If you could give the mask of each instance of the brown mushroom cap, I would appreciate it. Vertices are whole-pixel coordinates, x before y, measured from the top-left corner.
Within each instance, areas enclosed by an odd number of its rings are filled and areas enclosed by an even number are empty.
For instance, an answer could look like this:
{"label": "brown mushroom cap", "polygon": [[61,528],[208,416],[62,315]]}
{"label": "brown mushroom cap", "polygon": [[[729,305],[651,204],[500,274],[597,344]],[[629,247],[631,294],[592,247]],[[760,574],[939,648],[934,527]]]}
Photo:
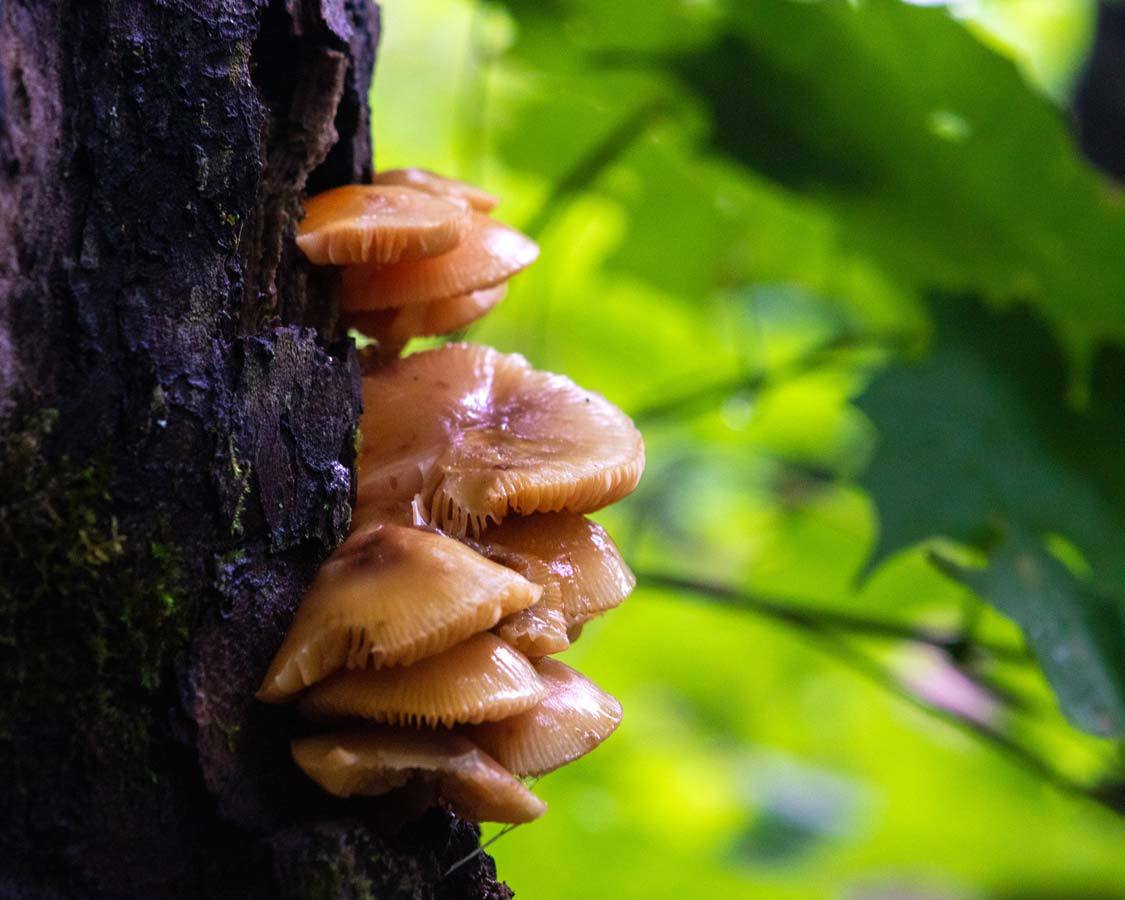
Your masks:
{"label": "brown mushroom cap", "polygon": [[359,503],[408,500],[419,493],[433,525],[455,535],[480,534],[488,522],[498,523],[508,515],[565,510],[584,512],[598,509],[632,492],[645,465],[643,439],[627,416],[603,398],[582,389],[563,376],[533,370],[523,357],[469,344],[452,344],[402,359],[364,378],[365,411],[361,423],[366,439],[359,463],[358,487]]}
{"label": "brown mushroom cap", "polygon": [[527,711],[498,722],[492,722],[466,728],[464,733],[515,775],[543,775],[590,752],[610,735],[620,723],[622,712],[619,702],[584,676],[557,660],[547,657],[534,662],[535,668],[549,687],[549,695],[541,703]]}
{"label": "brown mushroom cap", "polygon": [[449,299],[401,307],[355,313],[348,317],[348,324],[364,335],[384,343],[400,345],[412,338],[450,333],[466,326],[484,316],[503,299],[507,292],[507,283]]}
{"label": "brown mushroom cap", "polygon": [[570,641],[564,617],[559,608],[541,600],[530,607],[504,618],[494,629],[495,633],[521,652],[531,657],[538,657],[561,653],[570,647]]}
{"label": "brown mushroom cap", "polygon": [[[513,620],[534,615],[537,608],[556,603],[564,618],[563,630],[584,622],[619,605],[634,589],[636,581],[613,541],[600,525],[578,514],[563,512],[511,518],[485,532],[479,539],[477,549],[485,556],[514,568],[530,580],[544,587],[544,595],[538,603],[509,617]],[[548,582],[541,581],[542,575],[534,566],[512,566],[512,558],[525,558],[540,561],[548,573]]]}
{"label": "brown mushroom cap", "polygon": [[455,733],[372,727],[363,731],[318,735],[292,741],[292,756],[303,771],[329,793],[342,797],[357,795],[377,796],[416,780],[432,783],[457,815],[470,820],[522,823],[536,819],[546,810],[546,805],[513,776],[466,738]]}
{"label": "brown mushroom cap", "polygon": [[505,281],[535,261],[540,251],[534,241],[519,232],[474,211],[469,231],[455,248],[439,256],[391,265],[368,265],[347,267],[342,276],[342,309],[351,312],[398,307],[419,303],[427,303],[461,296]]}
{"label": "brown mushroom cap", "polygon": [[529,708],[544,699],[548,690],[525,656],[493,634],[484,631],[436,655],[421,660],[409,666],[377,671],[370,669],[338,672],[310,688],[300,701],[300,711],[314,718],[360,717],[392,724],[452,727],[456,723],[477,723],[501,719]]}
{"label": "brown mushroom cap", "polygon": [[351,536],[321,567],[263,681],[257,697],[268,702],[284,702],[290,695],[340,669],[405,665],[437,653],[478,632],[491,628],[499,619],[538,600],[542,590],[513,571],[484,558],[456,540],[438,533],[392,524],[375,524]]}
{"label": "brown mushroom cap", "polygon": [[474,209],[483,213],[489,212],[496,207],[499,201],[495,196],[471,184],[444,176],[422,168],[403,168],[382,171],[376,174],[372,181],[377,184],[400,185],[440,196],[457,198],[465,201]]}
{"label": "brown mushroom cap", "polygon": [[467,202],[398,186],[346,185],[318,194],[306,202],[306,215],[298,225],[297,245],[314,264],[350,265],[363,263],[386,264],[433,257],[451,251],[463,240],[470,228],[470,214]]}
{"label": "brown mushroom cap", "polygon": [[561,610],[561,587],[546,561],[534,555],[513,551],[487,540],[492,531],[486,531],[479,540],[466,537],[462,538],[467,544],[489,559],[513,569],[543,589],[540,600],[528,607],[501,620],[493,631],[522,653],[533,658],[565,651],[569,646],[566,622]]}

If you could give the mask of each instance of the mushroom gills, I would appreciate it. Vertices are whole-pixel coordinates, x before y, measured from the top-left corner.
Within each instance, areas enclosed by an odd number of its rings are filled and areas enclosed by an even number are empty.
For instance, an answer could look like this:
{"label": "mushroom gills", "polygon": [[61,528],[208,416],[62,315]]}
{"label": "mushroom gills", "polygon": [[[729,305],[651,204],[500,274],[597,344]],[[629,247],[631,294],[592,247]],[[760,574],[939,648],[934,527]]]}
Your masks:
{"label": "mushroom gills", "polygon": [[478,535],[510,514],[562,511],[590,512],[622,498],[634,489],[644,468],[644,442],[627,416],[603,398],[585,391],[563,376],[537,371],[521,356],[470,344],[450,344],[399,360],[364,379],[365,410],[360,424],[368,438],[359,461],[358,491],[359,503],[411,500],[417,493],[432,525],[455,536]]}
{"label": "mushroom gills", "polygon": [[503,299],[507,292],[507,284],[503,283],[496,286],[475,291],[458,297],[400,307],[354,313],[347,317],[347,324],[367,337],[399,347],[412,338],[447,334],[463,328],[484,316]]}
{"label": "mushroom gills", "polygon": [[489,561],[456,540],[433,531],[379,522],[351,535],[321,567],[263,681],[257,697],[276,703],[341,669],[407,665],[451,647],[471,635],[489,629],[503,617],[531,605],[541,597],[541,589],[512,570]]}
{"label": "mushroom gills", "polygon": [[495,635],[485,631],[413,665],[380,670],[367,669],[338,672],[310,687],[299,703],[300,712],[315,719],[357,717],[397,725],[452,726],[457,723],[478,723],[506,718],[534,706],[547,696],[547,687],[525,656]]}
{"label": "mushroom gills", "polygon": [[441,255],[453,250],[468,236],[472,223],[468,203],[461,199],[443,197],[401,186],[347,185],[323,192],[307,201],[305,215],[298,226],[296,243],[310,261],[319,265],[340,265],[404,263]]}
{"label": "mushroom gills", "polygon": [[475,821],[490,821],[517,824],[535,820],[546,810],[546,805],[510,773],[464,736],[454,733],[371,727],[362,731],[332,733],[296,739],[292,743],[292,758],[305,773],[325,790],[338,797],[381,795],[412,782],[421,781],[431,785],[458,816]]}
{"label": "mushroom gills", "polygon": [[374,264],[349,266],[343,273],[341,284],[341,303],[344,310],[351,313],[446,300],[498,285],[529,266],[537,259],[539,251],[534,241],[519,232],[480,213],[472,212],[470,226],[460,243],[444,254],[390,265]]}
{"label": "mushroom gills", "polygon": [[466,727],[463,732],[513,774],[523,776],[545,774],[590,752],[607,738],[620,723],[622,712],[619,702],[584,676],[557,660],[546,656],[534,663],[536,670],[547,684],[549,691],[547,698],[527,711],[501,721]]}

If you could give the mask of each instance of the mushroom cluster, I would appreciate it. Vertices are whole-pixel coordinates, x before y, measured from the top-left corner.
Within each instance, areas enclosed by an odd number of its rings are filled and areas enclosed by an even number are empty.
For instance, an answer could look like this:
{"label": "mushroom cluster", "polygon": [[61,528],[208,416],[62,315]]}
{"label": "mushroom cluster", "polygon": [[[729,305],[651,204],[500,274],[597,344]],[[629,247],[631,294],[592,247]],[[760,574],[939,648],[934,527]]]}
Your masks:
{"label": "mushroom cluster", "polygon": [[[562,376],[534,370],[523,357],[472,344],[454,343],[387,362],[365,376],[356,508],[350,536],[321,567],[263,681],[257,697],[270,703],[294,702],[305,717],[330,729],[292,741],[293,760],[325,790],[337,796],[374,796],[405,788],[472,820],[522,823],[541,816],[546,807],[520,779],[545,774],[589,752],[613,732],[622,717],[619,702],[578,672],[552,657],[576,640],[585,622],[622,603],[636,580],[605,530],[584,516],[627,495],[637,485],[645,462],[642,437],[622,411]],[[505,280],[534,261],[538,251],[532,240],[486,217],[496,199],[469,185],[416,169],[380,173],[374,185],[342,187],[310,199],[297,242],[312,262],[343,265],[343,306],[353,325],[398,352],[409,337],[457,329],[487,311],[503,294]]]}
{"label": "mushroom cluster", "polygon": [[507,279],[533,263],[539,252],[533,240],[487,216],[498,200],[476,187],[419,169],[400,169],[381,172],[371,185],[349,185],[330,190],[309,199],[297,236],[298,246],[313,264],[343,266],[341,306],[349,325],[373,339],[389,354],[397,354],[410,338],[450,333],[480,318],[504,298]]}

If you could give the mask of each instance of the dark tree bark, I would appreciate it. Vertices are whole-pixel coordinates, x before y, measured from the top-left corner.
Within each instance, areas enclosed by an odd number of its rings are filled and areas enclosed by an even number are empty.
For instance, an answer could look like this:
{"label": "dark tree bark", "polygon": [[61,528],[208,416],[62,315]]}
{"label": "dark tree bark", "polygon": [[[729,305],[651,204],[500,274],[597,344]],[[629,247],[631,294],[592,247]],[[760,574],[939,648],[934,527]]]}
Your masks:
{"label": "dark tree bark", "polygon": [[443,878],[450,864],[477,846],[477,830],[438,810],[395,830],[395,804],[346,804],[323,797],[288,761],[292,714],[253,702],[252,694],[315,568],[347,531],[360,394],[355,353],[336,327],[331,274],[313,271],[295,251],[291,235],[304,193],[371,177],[366,97],[377,37],[377,10],[366,0],[0,0],[0,897],[504,897],[487,856]]}

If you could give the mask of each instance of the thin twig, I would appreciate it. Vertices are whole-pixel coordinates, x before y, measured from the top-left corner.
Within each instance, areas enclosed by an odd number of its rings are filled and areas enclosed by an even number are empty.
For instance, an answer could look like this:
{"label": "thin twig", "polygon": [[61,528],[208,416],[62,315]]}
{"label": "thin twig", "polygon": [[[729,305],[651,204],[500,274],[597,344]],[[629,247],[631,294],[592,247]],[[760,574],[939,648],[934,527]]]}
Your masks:
{"label": "thin twig", "polygon": [[[964,652],[966,639],[963,635],[926,629],[917,626],[833,611],[814,606],[747,593],[728,586],[686,577],[643,570],[635,571],[638,585],[659,588],[665,588],[705,597],[725,604],[757,613],[793,626],[817,630],[829,628],[867,636],[909,641],[935,647],[951,654]],[[971,648],[985,651],[1000,659],[1026,661],[1030,659],[1025,648],[974,640]]]}
{"label": "thin twig", "polygon": [[508,833],[518,826],[514,824],[508,824],[495,835],[487,841],[481,844],[474,850],[457,861],[442,875],[442,879],[446,878],[458,869],[462,867],[484,852],[487,848],[500,838]]}
{"label": "thin twig", "polygon": [[[674,589],[711,598],[761,614],[797,628],[810,645],[852,669],[894,696],[999,750],[1025,769],[1063,791],[1081,796],[1121,813],[1120,800],[1095,785],[1089,786],[1073,781],[1031,750],[1002,732],[930,703],[913,692],[883,666],[848,640],[841,632],[896,639],[939,648],[953,657],[963,654],[965,637],[942,635],[905,625],[832,612],[816,608],[754,596],[723,586],[685,578],[641,571],[637,575],[638,584]],[[1030,660],[1025,649],[988,644],[973,639],[971,648],[988,651],[998,658]]]}
{"label": "thin twig", "polygon": [[830,628],[816,627],[806,632],[812,640],[811,644],[897,698],[977,739],[986,743],[1032,774],[1060,790],[1095,802],[1120,814],[1123,812],[1118,800],[1095,785],[1085,785],[1075,781],[1056,769],[1046,760],[1008,735],[988,726],[926,701],[904,685],[882,665]]}
{"label": "thin twig", "polygon": [[831,361],[833,356],[841,350],[866,349],[883,349],[887,346],[877,336],[843,333],[835,335],[789,363],[770,370],[758,370],[696,388],[683,394],[660,400],[632,412],[632,418],[639,425],[700,408],[706,408],[736,392],[756,392],[770,384],[782,381]]}

